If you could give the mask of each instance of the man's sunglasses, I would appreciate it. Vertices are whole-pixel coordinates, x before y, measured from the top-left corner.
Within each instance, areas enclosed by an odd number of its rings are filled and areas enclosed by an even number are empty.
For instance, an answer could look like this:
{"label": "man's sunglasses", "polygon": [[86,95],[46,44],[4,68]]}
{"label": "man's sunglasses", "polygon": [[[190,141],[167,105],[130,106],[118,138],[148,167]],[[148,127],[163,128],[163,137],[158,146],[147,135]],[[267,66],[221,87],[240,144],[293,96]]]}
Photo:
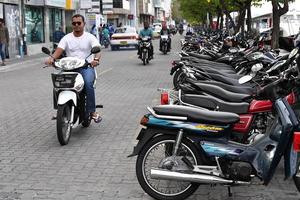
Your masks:
{"label": "man's sunglasses", "polygon": [[82,22],[72,22],[72,25],[75,26],[77,25],[80,26]]}

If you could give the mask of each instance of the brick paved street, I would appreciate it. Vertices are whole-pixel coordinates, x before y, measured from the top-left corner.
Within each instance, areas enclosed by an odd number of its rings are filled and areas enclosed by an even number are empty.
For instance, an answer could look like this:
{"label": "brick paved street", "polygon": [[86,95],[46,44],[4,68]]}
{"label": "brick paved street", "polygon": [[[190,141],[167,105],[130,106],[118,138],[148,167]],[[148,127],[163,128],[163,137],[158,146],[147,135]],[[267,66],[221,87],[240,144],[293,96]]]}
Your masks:
{"label": "brick paved street", "polygon": [[[84,200],[89,199],[118,200],[151,200],[149,196],[143,192],[137,181],[135,174],[135,158],[127,158],[136,142],[135,138],[140,128],[139,121],[142,115],[146,113],[146,105],[153,105],[159,103],[159,94],[156,89],[160,87],[171,87],[171,77],[169,73],[171,60],[178,57],[174,54],[179,48],[179,35],[173,41],[173,51],[171,55],[164,56],[158,52],[157,41],[155,41],[155,59],[147,66],[143,66],[141,61],[137,59],[136,51],[116,51],[104,50],[102,54],[102,61],[98,71],[99,77],[96,90],[97,102],[104,105],[104,109],[100,111],[103,117],[102,124],[93,124],[86,129],[80,127],[74,130],[68,146],[60,146],[56,137],[56,123],[50,119],[55,113],[52,107],[52,85],[50,75],[53,69],[42,69],[44,57],[40,57],[0,69],[0,199],[57,199]],[[242,187],[233,188],[234,196],[230,198],[227,195],[227,188],[203,186],[189,199],[210,200],[283,200],[281,199],[292,200],[300,199],[299,195],[292,181],[283,181],[283,170],[281,166],[269,187],[260,186]]]}

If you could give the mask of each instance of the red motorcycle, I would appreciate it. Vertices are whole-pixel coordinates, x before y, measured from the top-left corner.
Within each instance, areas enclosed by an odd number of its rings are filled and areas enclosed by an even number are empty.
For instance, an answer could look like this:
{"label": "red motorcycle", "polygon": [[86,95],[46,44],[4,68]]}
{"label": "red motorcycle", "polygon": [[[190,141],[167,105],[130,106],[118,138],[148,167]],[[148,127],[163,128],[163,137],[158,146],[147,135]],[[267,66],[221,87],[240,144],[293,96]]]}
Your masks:
{"label": "red motorcycle", "polygon": [[[217,106],[215,110],[231,112],[238,114],[240,118],[239,122],[235,123],[233,129],[232,139],[239,142],[246,143],[251,143],[258,138],[263,135],[267,128],[269,123],[273,120],[272,110],[273,106],[272,102],[269,100],[260,100],[253,99],[249,103],[245,102],[239,103],[232,103],[226,102],[227,104],[222,105],[221,109]],[[203,96],[200,97],[202,101],[198,101],[197,96],[199,97],[199,95],[190,94],[186,94],[182,95],[180,91],[179,92],[170,90],[161,90],[161,96],[160,101],[161,105],[174,104],[179,104],[198,108],[207,109],[206,106],[208,105],[207,102],[203,101]],[[294,92],[291,92],[286,98],[290,105],[296,105],[297,100]]]}

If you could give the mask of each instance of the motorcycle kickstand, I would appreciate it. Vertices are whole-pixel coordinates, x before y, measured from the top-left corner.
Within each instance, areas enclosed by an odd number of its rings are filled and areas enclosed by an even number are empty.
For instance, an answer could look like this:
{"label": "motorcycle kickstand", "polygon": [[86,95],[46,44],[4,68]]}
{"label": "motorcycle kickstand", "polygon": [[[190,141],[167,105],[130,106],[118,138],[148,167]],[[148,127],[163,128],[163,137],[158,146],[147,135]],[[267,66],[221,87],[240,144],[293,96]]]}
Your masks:
{"label": "motorcycle kickstand", "polygon": [[233,193],[232,194],[231,187],[229,186],[227,186],[228,192],[228,196],[231,197],[232,197]]}

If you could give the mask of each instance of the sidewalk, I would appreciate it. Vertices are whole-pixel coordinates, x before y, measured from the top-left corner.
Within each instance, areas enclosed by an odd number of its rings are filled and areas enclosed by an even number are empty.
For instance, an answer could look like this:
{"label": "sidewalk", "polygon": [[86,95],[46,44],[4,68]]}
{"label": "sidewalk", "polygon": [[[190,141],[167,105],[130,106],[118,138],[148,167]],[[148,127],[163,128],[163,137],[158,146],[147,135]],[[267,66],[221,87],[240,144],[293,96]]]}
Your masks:
{"label": "sidewalk", "polygon": [[41,61],[45,59],[46,59],[47,55],[46,55],[42,53],[38,54],[29,56],[25,56],[22,58],[15,58],[7,59],[5,60],[6,64],[5,66],[0,66],[0,72],[12,71],[10,70],[12,69],[23,68],[29,66],[30,66],[31,63],[35,63],[39,60]]}

